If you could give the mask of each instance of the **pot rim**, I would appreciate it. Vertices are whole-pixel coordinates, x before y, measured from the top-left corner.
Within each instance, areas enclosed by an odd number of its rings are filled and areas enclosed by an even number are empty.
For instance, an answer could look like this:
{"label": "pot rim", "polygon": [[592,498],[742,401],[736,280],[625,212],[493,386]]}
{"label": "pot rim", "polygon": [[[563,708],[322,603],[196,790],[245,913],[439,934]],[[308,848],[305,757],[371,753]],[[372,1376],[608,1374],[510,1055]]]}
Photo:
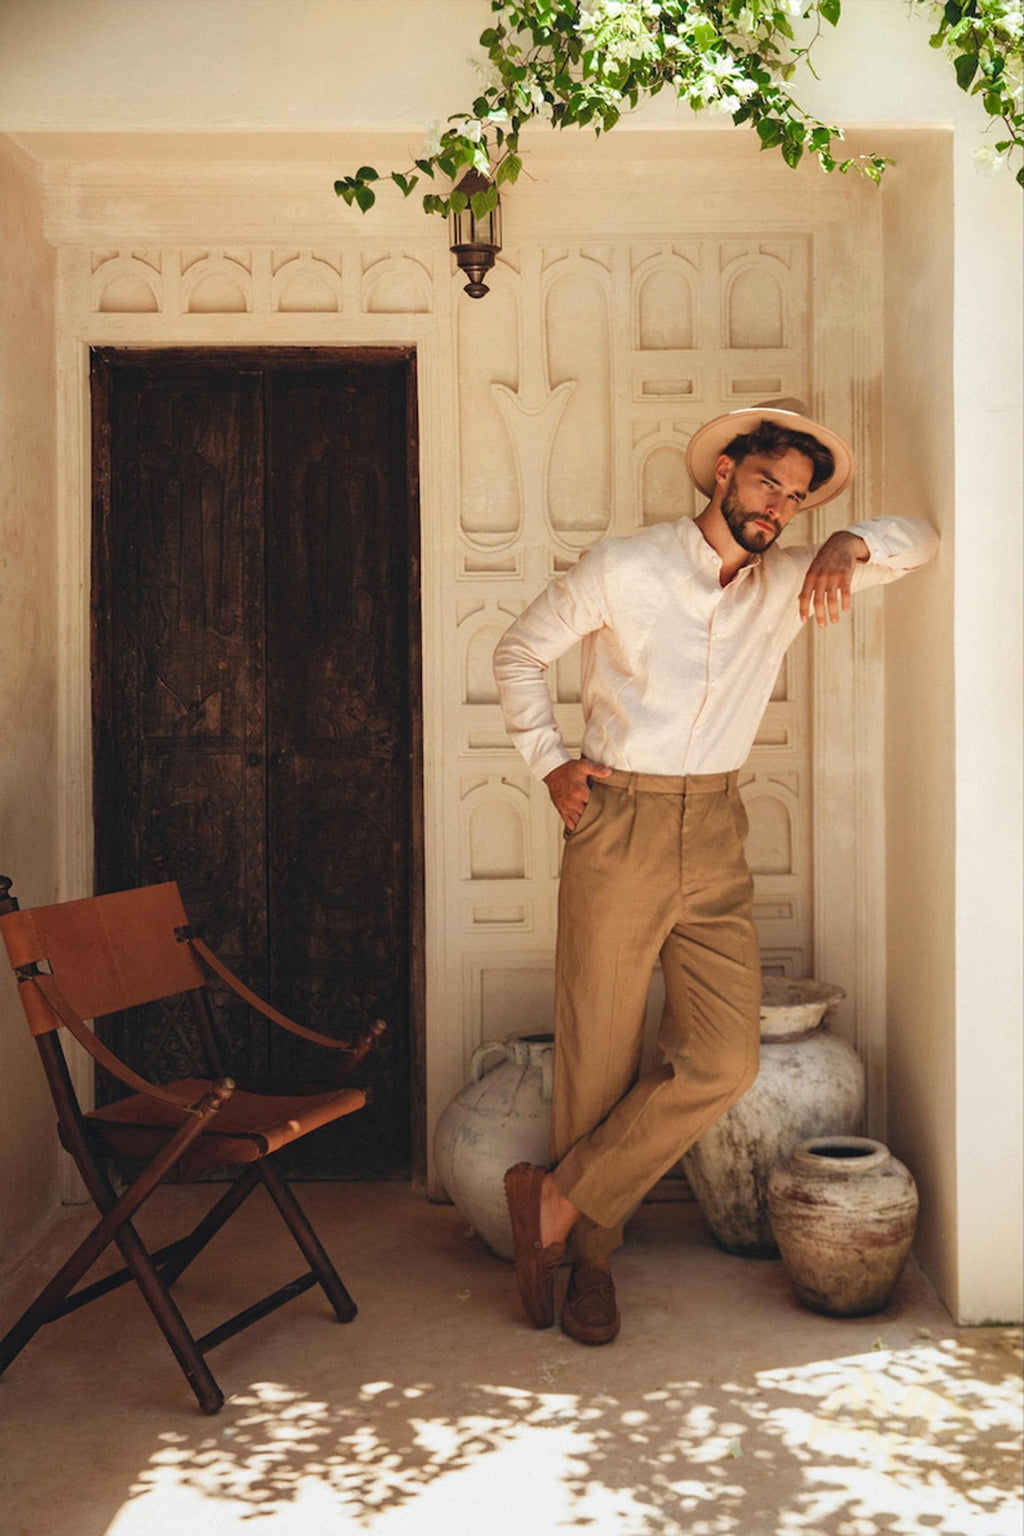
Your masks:
{"label": "pot rim", "polygon": [[[836,1135],[822,1135],[806,1139],[795,1146],[790,1155],[793,1161],[804,1167],[843,1172],[856,1176],[877,1169],[890,1160],[891,1154],[886,1145],[872,1138],[840,1134]],[[835,1149],[834,1155],[829,1155],[829,1149]]]}

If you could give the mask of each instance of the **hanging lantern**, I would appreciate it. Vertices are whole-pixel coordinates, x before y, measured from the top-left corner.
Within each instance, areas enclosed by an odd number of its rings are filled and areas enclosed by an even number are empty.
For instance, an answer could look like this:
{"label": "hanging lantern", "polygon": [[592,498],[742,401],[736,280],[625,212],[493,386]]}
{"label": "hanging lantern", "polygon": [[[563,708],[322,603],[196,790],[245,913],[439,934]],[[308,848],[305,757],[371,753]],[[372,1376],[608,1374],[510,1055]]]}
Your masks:
{"label": "hanging lantern", "polygon": [[[481,297],[489,291],[482,279],[494,264],[497,253],[501,250],[501,213],[499,200],[491,210],[478,219],[474,216],[470,201],[461,212],[452,212],[450,216],[451,248],[459,267],[469,279],[464,290],[475,299]],[[455,188],[469,199],[475,194],[488,191],[493,184],[486,176],[474,169],[469,169]]]}

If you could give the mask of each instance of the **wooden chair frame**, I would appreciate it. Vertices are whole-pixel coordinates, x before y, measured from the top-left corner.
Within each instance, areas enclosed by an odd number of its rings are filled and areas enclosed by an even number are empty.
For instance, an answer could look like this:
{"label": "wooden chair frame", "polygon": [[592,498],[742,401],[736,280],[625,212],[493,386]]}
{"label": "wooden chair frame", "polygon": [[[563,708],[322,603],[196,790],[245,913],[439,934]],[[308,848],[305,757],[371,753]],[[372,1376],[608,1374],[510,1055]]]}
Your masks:
{"label": "wooden chair frame", "polygon": [[[101,1218],[0,1342],[0,1376],[40,1328],[135,1280],[205,1414],[216,1414],[225,1399],[204,1358],[209,1351],[318,1283],[340,1323],[356,1316],[357,1308],[293,1193],[273,1163],[273,1153],[298,1136],[363,1107],[371,1095],[366,1088],[336,1088],[329,1093],[282,1098],[241,1093],[222,1069],[204,973],[206,967],[251,1007],[283,1029],[340,1055],[346,1076],[385,1029],[380,1020],[355,1043],[335,1040],[297,1024],[258,997],[191,931],[174,882],[22,912],[6,878],[0,876],[0,927],[55,1105],[61,1142],[73,1158]],[[304,1257],[308,1270],[196,1339],[171,1296],[171,1287],[259,1184],[265,1188]],[[84,1020],[183,993],[188,996],[211,1076],[158,1086],[137,1075],[106,1047]],[[188,1174],[230,1163],[244,1164],[243,1170],[191,1232],[151,1253],[131,1220],[173,1169]],[[59,1036],[65,1027],[93,1059],[129,1090],[130,1095],[101,1111],[82,1112]],[[143,1170],[118,1194],[105,1167],[113,1149],[131,1156],[146,1155]],[[79,1283],[111,1242],[120,1250],[125,1267],[78,1290]],[[91,976],[84,984],[76,978],[76,959]],[[110,950],[109,965],[96,955],[106,942]]]}

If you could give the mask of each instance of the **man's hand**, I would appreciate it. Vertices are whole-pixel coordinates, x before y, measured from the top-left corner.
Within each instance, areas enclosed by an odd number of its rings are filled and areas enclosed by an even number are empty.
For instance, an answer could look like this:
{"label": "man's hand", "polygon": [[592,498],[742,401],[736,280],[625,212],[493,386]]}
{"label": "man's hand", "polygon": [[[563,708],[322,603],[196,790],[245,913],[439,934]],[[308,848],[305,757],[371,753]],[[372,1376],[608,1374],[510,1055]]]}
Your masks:
{"label": "man's hand", "polygon": [[548,788],[551,799],[568,830],[574,829],[590,797],[590,778],[605,778],[612,772],[610,768],[582,759],[566,762],[546,775],[544,781]]}
{"label": "man's hand", "polygon": [[813,611],[818,625],[823,628],[839,621],[840,613],[848,611],[851,605],[850,583],[855,565],[870,558],[869,546],[860,536],[844,530],[834,534],[822,545],[809,566],[798,600],[801,622],[806,621]]}

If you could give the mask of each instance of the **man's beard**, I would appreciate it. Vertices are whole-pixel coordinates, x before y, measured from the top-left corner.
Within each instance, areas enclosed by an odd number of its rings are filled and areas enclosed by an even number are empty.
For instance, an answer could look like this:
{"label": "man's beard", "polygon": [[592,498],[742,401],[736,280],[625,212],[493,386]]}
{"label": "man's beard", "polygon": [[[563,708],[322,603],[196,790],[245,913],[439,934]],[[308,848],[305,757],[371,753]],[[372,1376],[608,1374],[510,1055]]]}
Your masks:
{"label": "man's beard", "polygon": [[[752,513],[742,507],[735,491],[730,490],[723,499],[722,513],[734,541],[749,554],[761,554],[774,543],[782,531],[775,519],[765,512]],[[774,532],[757,526],[757,520],[772,522]]]}

